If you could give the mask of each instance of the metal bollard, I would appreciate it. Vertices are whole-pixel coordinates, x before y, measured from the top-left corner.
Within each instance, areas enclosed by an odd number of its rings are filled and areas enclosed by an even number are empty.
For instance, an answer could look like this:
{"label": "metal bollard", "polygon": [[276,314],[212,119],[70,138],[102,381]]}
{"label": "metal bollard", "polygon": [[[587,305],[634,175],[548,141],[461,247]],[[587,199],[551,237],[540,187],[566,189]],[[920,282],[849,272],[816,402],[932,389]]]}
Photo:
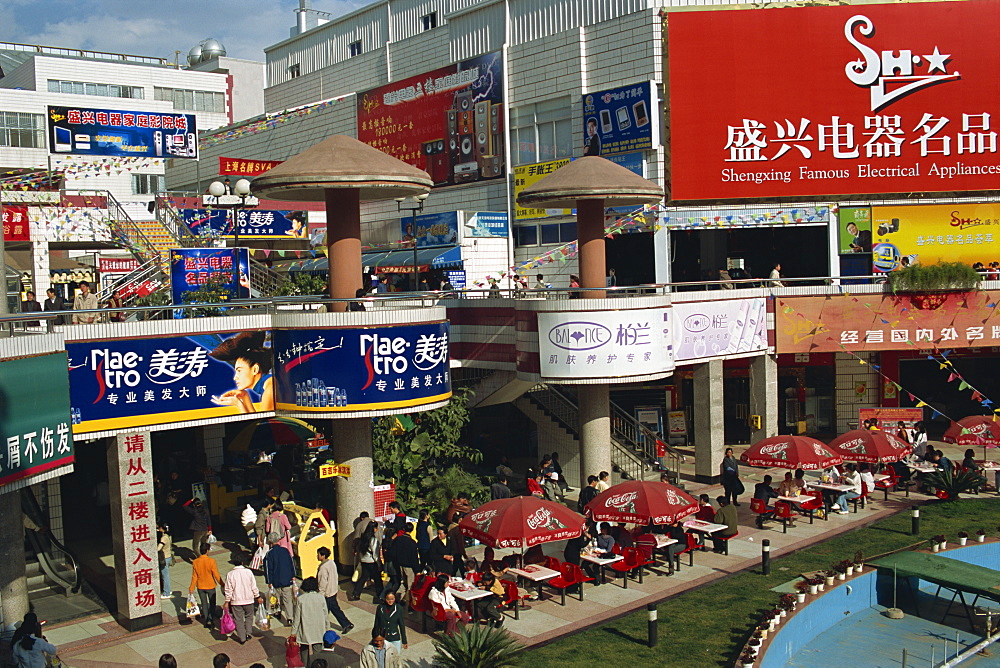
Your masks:
{"label": "metal bollard", "polygon": [[907,649],[903,647],[902,654],[902,668],[907,668],[908,659],[907,654]]}
{"label": "metal bollard", "polygon": [[911,535],[915,536],[919,534],[920,518],[920,513],[919,506],[913,505],[915,506],[911,506]]}
{"label": "metal bollard", "polygon": [[770,565],[770,539],[764,539],[761,541],[762,549],[761,564],[762,570],[762,574],[766,576],[770,574],[771,570]]}
{"label": "metal bollard", "polygon": [[658,615],[656,603],[648,603],[646,607],[648,615],[648,646],[652,648],[656,646],[658,642]]}

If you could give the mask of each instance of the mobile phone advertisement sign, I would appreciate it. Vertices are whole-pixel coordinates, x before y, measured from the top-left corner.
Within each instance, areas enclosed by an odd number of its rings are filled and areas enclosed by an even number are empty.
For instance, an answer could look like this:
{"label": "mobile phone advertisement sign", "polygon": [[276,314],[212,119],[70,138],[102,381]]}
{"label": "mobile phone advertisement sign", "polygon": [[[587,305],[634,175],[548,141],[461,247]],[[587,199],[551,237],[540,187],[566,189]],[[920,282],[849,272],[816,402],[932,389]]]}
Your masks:
{"label": "mobile phone advertisement sign", "polygon": [[656,143],[656,107],[651,98],[652,83],[648,81],[626,86],[582,95],[583,113],[583,137],[584,155],[608,155],[652,149]]}
{"label": "mobile phone advertisement sign", "polygon": [[198,148],[196,117],[192,114],[181,114],[99,109],[59,106],[47,106],[47,134],[50,153],[82,155],[198,159]]}

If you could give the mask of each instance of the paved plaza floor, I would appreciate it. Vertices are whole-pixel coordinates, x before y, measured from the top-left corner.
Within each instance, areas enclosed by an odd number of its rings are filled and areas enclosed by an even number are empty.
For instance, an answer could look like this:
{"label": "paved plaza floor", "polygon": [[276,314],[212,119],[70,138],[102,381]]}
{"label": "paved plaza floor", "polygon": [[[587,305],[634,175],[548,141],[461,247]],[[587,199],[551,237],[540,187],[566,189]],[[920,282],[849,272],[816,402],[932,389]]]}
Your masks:
{"label": "paved plaza floor", "polygon": [[[770,538],[772,558],[802,548],[892,513],[924,496],[911,492],[912,500],[895,493],[885,502],[879,492],[867,508],[847,515],[832,514],[828,521],[817,520],[812,525],[803,517],[784,534],[779,523],[768,523],[763,530],[755,528],[749,508],[749,493],[739,509],[740,535],[731,541],[729,556],[697,551],[694,566],[689,568],[687,556],[682,557],[682,570],[669,577],[662,568],[659,573],[647,573],[642,584],[631,580],[625,590],[618,579],[601,586],[586,585],[584,603],[568,595],[565,607],[559,604],[559,595],[547,589],[541,601],[530,601],[531,609],[521,612],[519,621],[508,615],[504,625],[520,643],[535,645],[588,626],[601,623],[714,580],[759,564],[762,538]],[[45,627],[48,640],[59,647],[61,659],[71,668],[111,668],[155,665],[158,657],[167,651],[175,656],[181,668],[211,666],[212,657],[220,651],[228,654],[234,666],[243,668],[258,661],[270,668],[285,666],[284,644],[290,630],[276,621],[269,632],[255,631],[254,639],[242,646],[187,619],[182,613],[191,572],[190,564],[182,561],[171,568],[175,597],[163,601],[164,625],[136,633],[126,633],[109,614],[97,615]],[[348,602],[346,589],[351,585],[346,573],[342,580],[341,606],[356,628],[339,642],[337,652],[356,664],[360,651],[370,637],[375,609],[370,588],[358,602]],[[408,618],[409,649],[403,651],[404,666],[431,666],[435,633],[423,635],[419,618],[411,612]],[[743,479],[748,490],[768,472],[779,481],[782,471],[744,468]],[[219,546],[211,552],[224,576],[231,568],[229,550]],[[686,483],[689,493],[717,495],[719,487]],[[562,560],[563,542],[544,545],[545,552]],[[481,554],[481,547],[469,551],[474,556]],[[331,616],[330,627],[340,630]],[[263,588],[263,577],[258,577],[258,584]]]}

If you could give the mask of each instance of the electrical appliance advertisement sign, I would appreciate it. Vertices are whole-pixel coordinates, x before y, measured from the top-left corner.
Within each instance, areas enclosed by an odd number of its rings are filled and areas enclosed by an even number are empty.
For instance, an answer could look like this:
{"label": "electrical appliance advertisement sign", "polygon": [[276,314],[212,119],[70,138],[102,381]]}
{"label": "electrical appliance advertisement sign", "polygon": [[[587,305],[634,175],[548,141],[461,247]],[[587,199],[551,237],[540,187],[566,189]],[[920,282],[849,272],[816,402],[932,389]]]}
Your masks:
{"label": "electrical appliance advertisement sign", "polygon": [[49,153],[59,154],[198,159],[198,134],[195,115],[157,112],[144,112],[57,106],[47,106],[47,130]]}
{"label": "electrical appliance advertisement sign", "polygon": [[[671,15],[668,30],[669,58],[672,197],[677,200],[815,196],[836,194],[938,192],[995,189],[1000,170],[997,109],[1000,104],[1000,52],[994,47],[1000,23],[1000,3],[982,0],[963,2],[898,3],[786,8],[781,11],[685,12]],[[782,35],[759,54],[752,45],[761,35]]]}
{"label": "electrical appliance advertisement sign", "polygon": [[647,81],[631,85],[587,94],[582,97],[583,113],[583,154],[601,156],[652,149],[656,143],[656,109],[651,100],[652,83]]}
{"label": "electrical appliance advertisement sign", "polygon": [[271,347],[266,330],[105,341],[68,342],[70,391],[75,434],[254,413],[274,411]]}
{"label": "electrical appliance advertisement sign", "polygon": [[304,412],[350,412],[412,407],[443,401],[452,395],[449,367],[449,325],[447,320],[422,324],[363,328],[334,328],[310,330],[275,330],[274,335],[277,387],[277,404],[280,409]]}
{"label": "electrical appliance advertisement sign", "polygon": [[228,290],[232,299],[242,299],[250,297],[249,264],[249,248],[180,248],[171,250],[171,288],[174,305],[184,303],[183,297],[185,293],[200,289],[216,281],[219,289]]}

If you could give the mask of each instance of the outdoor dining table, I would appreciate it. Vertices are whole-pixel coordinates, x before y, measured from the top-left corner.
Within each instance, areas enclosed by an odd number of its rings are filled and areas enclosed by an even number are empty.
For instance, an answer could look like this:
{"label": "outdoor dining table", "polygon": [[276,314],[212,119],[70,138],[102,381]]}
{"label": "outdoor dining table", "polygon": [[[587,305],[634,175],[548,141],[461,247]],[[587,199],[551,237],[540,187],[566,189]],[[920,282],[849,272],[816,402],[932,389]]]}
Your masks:
{"label": "outdoor dining table", "polygon": [[828,518],[832,507],[832,495],[845,493],[854,489],[851,485],[817,482],[807,482],[806,485],[812,488],[819,489],[825,492],[823,495],[824,505],[824,510]]}
{"label": "outdoor dining table", "polygon": [[541,598],[542,590],[542,585],[544,581],[560,575],[560,572],[537,564],[529,564],[521,568],[510,568],[509,572],[518,576],[536,583],[538,597]]}
{"label": "outdoor dining table", "polygon": [[581,559],[598,565],[600,566],[601,582],[602,584],[606,583],[606,577],[605,568],[606,566],[623,559],[622,555],[607,553],[599,555],[585,552],[581,555]]}
{"label": "outdoor dining table", "polygon": [[938,468],[931,464],[917,464],[907,463],[907,466],[911,469],[920,473],[926,474],[934,472],[938,470]]}
{"label": "outdoor dining table", "polygon": [[684,528],[705,533],[711,534],[727,528],[727,525],[716,524],[701,520],[693,519],[683,523]]}
{"label": "outdoor dining table", "polygon": [[457,599],[461,600],[465,603],[467,611],[470,616],[474,618],[473,601],[477,599],[493,595],[490,591],[477,587],[474,583],[468,580],[450,581],[448,586],[451,590],[452,595]]}

